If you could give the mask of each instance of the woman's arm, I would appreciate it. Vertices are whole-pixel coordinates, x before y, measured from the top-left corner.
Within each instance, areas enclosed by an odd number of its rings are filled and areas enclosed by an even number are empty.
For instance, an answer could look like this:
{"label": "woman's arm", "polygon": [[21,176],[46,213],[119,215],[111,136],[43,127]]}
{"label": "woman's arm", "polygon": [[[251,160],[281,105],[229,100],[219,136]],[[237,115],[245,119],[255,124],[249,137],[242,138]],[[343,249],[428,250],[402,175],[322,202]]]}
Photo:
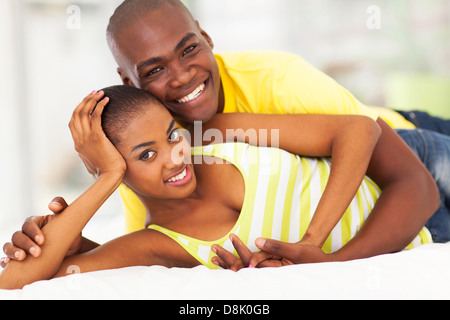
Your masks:
{"label": "woman's arm", "polygon": [[24,262],[11,262],[0,276],[0,289],[21,289],[26,285],[37,281],[66,276],[72,274],[75,269],[77,273],[83,273],[102,270],[138,266],[162,265],[168,267],[196,267],[199,263],[180,246],[163,234],[153,230],[144,230],[117,238],[86,252],[64,258],[66,248],[71,242],[71,237],[76,236],[78,228],[82,228],[83,221],[89,220],[89,214],[80,214],[80,212],[87,212],[95,209],[89,206],[86,198],[97,197],[96,192],[103,191],[97,188],[92,188],[65,210],[63,214],[54,218],[42,230],[48,240],[42,247],[42,252],[39,258],[28,256]]}
{"label": "woman's arm", "polygon": [[46,240],[42,248],[42,252],[39,258],[28,256],[24,262],[13,262],[8,265],[0,277],[0,288],[18,288],[35,281],[49,278],[57,271],[69,248],[95,213],[117,188],[121,182],[126,170],[125,160],[104,134],[101,125],[101,114],[109,99],[100,100],[103,95],[102,93],[92,93],[75,109],[69,126],[78,151],[87,156],[98,169],[97,173],[99,178],[95,183],[61,214],[53,218],[42,230]]}
{"label": "woman's arm", "polygon": [[[41,230],[45,225],[59,214],[63,212],[68,206],[65,200],[61,197],[55,197],[49,205],[49,209],[54,213],[50,215],[40,216],[34,216],[27,218],[22,226],[21,230],[14,233],[11,239],[12,243],[6,243],[3,248],[7,258],[2,259],[1,266],[3,269],[11,261],[22,261],[29,254],[37,258],[41,252],[40,246],[44,244],[45,238]],[[97,243],[85,238],[80,234],[71,246],[66,254],[68,256],[89,251],[99,246]]]}
{"label": "woman's arm", "polygon": [[171,239],[160,232],[148,229],[144,229],[118,238],[110,241],[88,252],[72,256],[65,259],[60,266],[58,271],[54,274],[54,278],[66,276],[75,270],[80,273],[121,268],[133,266],[144,266],[159,265],[167,267],[194,267],[200,264],[188,253]]}
{"label": "woman's arm", "polygon": [[87,191],[65,210],[63,214],[59,215],[50,221],[42,230],[46,240],[39,258],[35,258],[29,255],[25,261],[20,262],[12,261],[6,268],[0,276],[0,288],[5,289],[19,289],[26,285],[37,281],[51,278],[59,268],[65,256],[67,251],[75,239],[87,223],[101,206],[116,189],[120,183],[122,178],[121,174],[111,175],[102,175]]}
{"label": "woman's arm", "polygon": [[308,244],[321,248],[328,236],[346,211],[362,182],[366,173],[373,151],[381,134],[381,130],[377,123],[368,117],[360,116],[328,115],[272,115],[238,114],[221,114],[205,125],[203,131],[214,128],[220,130],[227,141],[234,140],[259,145],[277,147],[295,154],[320,157],[331,156],[332,160],[329,180],[317,208],[313,218],[302,240],[302,244]]}

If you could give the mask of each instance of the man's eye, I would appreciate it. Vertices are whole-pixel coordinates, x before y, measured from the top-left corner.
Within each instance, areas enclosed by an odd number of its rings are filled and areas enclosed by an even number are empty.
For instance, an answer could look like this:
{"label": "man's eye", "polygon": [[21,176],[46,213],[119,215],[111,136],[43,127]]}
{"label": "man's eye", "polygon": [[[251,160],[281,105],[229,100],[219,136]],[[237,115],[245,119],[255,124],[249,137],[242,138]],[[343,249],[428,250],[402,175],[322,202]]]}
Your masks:
{"label": "man's eye", "polygon": [[153,158],[156,153],[154,151],[148,150],[141,154],[140,158],[138,159],[143,160],[148,160],[152,158]]}
{"label": "man's eye", "polygon": [[148,72],[147,75],[147,76],[151,76],[156,74],[162,70],[162,68],[158,67],[159,68],[155,68]]}
{"label": "man's eye", "polygon": [[190,46],[183,51],[183,55],[185,55],[191,52],[198,46],[195,45],[191,45],[193,46]]}

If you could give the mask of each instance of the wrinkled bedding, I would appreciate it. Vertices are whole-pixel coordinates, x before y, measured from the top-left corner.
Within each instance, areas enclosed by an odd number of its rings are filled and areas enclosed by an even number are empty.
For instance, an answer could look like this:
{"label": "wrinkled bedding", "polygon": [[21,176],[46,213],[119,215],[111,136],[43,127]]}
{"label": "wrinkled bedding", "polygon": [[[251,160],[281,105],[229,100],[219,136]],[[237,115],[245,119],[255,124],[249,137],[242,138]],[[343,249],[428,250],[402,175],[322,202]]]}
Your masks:
{"label": "wrinkled bedding", "polygon": [[26,286],[23,290],[7,291],[0,290],[0,300],[11,299],[54,299],[58,300],[75,299],[105,299],[206,300],[249,300],[268,299],[272,300],[309,299],[450,299],[450,243],[446,244],[428,244],[412,250],[365,259],[346,262],[299,265],[281,268],[253,269],[245,269],[236,273],[228,270],[210,270],[203,266],[191,269],[175,268],[169,269],[161,266],[143,267],[134,267],[81,274],[76,274],[63,278],[39,282]]}

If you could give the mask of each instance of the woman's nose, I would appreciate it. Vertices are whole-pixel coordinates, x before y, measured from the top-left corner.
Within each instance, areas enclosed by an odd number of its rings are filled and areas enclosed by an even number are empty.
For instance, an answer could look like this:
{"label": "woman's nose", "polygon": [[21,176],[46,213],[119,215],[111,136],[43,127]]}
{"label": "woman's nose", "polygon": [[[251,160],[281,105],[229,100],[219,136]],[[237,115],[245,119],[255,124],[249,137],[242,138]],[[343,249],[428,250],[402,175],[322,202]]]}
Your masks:
{"label": "woman's nose", "polygon": [[166,168],[168,169],[172,169],[179,166],[184,163],[185,164],[187,164],[187,160],[185,158],[185,154],[186,150],[183,150],[186,148],[185,144],[181,143],[178,143],[172,147],[167,154],[168,155],[166,159],[165,160]]}

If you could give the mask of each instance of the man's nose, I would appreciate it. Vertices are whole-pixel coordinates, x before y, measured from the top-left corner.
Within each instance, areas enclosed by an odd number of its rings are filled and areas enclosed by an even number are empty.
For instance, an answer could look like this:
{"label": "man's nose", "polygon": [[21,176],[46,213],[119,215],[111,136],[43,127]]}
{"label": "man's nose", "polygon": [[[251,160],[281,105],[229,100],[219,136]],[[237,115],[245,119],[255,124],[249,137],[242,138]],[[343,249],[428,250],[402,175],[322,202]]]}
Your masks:
{"label": "man's nose", "polygon": [[172,67],[170,85],[174,88],[181,87],[190,83],[195,76],[196,75],[196,71],[195,67],[191,66],[187,66],[180,64],[179,64]]}

